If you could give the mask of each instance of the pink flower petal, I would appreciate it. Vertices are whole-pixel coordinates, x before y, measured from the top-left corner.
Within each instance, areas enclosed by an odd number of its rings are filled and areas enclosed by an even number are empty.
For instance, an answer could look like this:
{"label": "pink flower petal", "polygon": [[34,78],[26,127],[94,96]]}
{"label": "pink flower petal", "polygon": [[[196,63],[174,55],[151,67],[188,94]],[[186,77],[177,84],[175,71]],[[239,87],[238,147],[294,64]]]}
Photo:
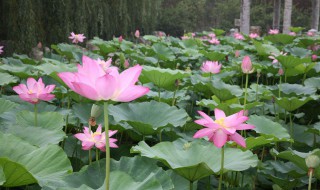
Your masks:
{"label": "pink flower petal", "polygon": [[246,147],[246,143],[243,137],[237,133],[233,133],[235,134],[229,136],[229,138],[230,140],[235,142],[241,146],[245,148]]}
{"label": "pink flower petal", "polygon": [[243,124],[239,125],[236,127],[238,131],[239,130],[243,130],[254,129],[255,127],[255,126],[248,124]]}
{"label": "pink flower petal", "polygon": [[221,118],[225,118],[226,117],[225,113],[221,110],[217,108],[215,108],[214,111],[216,120],[220,119]]}
{"label": "pink flower petal", "polygon": [[66,84],[71,90],[75,91],[74,87],[73,86],[72,82],[74,82],[75,74],[70,72],[64,72],[56,74],[61,78],[64,83],[66,83]]}
{"label": "pink flower petal", "polygon": [[28,89],[33,91],[34,87],[36,84],[37,83],[35,79],[33,78],[28,78],[27,81],[27,87]]}
{"label": "pink flower petal", "polygon": [[114,94],[117,87],[116,79],[112,76],[107,74],[97,79],[96,82],[95,86],[98,92],[97,92],[104,100],[108,100],[112,98],[113,94]]}
{"label": "pink flower petal", "polygon": [[214,123],[213,119],[203,112],[202,111],[198,111],[199,115],[200,115],[209,123]]}
{"label": "pink flower petal", "polygon": [[138,81],[138,77],[140,76],[142,69],[143,68],[139,65],[135,65],[135,66],[125,70],[121,73],[119,77],[120,87],[121,91],[127,88],[132,85],[133,85]]}
{"label": "pink flower petal", "polygon": [[83,83],[74,82],[72,83],[75,89],[74,88],[75,92],[76,92],[85,97],[93,100],[100,100],[102,99],[94,88],[88,85]]}
{"label": "pink flower petal", "polygon": [[112,99],[112,100],[117,101],[124,102],[128,102],[136,99],[142,96],[143,96],[149,92],[149,88],[141,86],[134,85],[136,86],[130,86],[125,89],[117,96],[113,98]]}
{"label": "pink flower petal", "polygon": [[224,130],[217,130],[214,135],[213,139],[215,146],[218,146],[216,147],[220,148],[227,142],[227,138],[228,138],[227,134],[222,131]]}
{"label": "pink flower petal", "polygon": [[198,131],[194,134],[193,138],[202,138],[206,136],[208,136],[208,137],[212,135],[214,132],[214,130],[210,128],[205,128],[203,129],[202,129]]}

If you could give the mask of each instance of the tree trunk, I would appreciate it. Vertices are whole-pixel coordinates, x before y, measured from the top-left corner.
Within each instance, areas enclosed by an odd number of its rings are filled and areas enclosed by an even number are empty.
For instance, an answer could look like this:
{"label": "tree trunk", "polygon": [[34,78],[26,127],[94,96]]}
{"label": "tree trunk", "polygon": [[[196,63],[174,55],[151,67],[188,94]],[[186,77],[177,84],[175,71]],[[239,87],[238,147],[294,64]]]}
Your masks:
{"label": "tree trunk", "polygon": [[290,32],[291,22],[292,5],[292,0],[285,0],[284,9],[283,26],[283,33],[288,34]]}
{"label": "tree trunk", "polygon": [[280,25],[281,11],[281,0],[274,0],[274,5],[273,20],[273,26],[272,24],[273,29],[280,29]]}
{"label": "tree trunk", "polygon": [[320,0],[312,0],[312,14],[311,29],[314,29],[318,31],[319,21],[319,12],[320,4]]}
{"label": "tree trunk", "polygon": [[250,0],[242,0],[242,8],[240,18],[241,16],[240,32],[244,33],[245,34],[249,34],[250,28]]}

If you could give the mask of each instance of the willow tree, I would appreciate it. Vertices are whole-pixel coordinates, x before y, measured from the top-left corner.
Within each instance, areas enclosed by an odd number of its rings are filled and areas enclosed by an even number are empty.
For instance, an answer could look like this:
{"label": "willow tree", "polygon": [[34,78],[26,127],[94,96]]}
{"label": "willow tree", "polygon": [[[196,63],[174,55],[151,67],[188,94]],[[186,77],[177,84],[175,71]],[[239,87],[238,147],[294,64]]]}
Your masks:
{"label": "willow tree", "polygon": [[312,13],[311,28],[314,29],[318,30],[319,24],[319,12],[320,4],[320,0],[312,0]]}
{"label": "willow tree", "polygon": [[290,32],[291,22],[292,6],[292,0],[285,0],[284,8],[283,25],[283,33],[287,34],[288,33]]}
{"label": "willow tree", "polygon": [[241,20],[240,27],[240,32],[244,33],[245,34],[249,34],[250,30],[250,0],[242,0],[241,10],[241,14],[240,16]]}

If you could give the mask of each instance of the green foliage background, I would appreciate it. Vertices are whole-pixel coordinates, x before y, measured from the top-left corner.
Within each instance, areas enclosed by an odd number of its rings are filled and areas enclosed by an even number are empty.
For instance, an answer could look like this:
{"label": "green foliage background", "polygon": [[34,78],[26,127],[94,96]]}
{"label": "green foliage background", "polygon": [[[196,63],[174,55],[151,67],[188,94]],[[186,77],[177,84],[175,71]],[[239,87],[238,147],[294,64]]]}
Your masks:
{"label": "green foliage background", "polygon": [[[185,32],[190,32],[208,30],[213,27],[228,30],[234,27],[234,19],[239,18],[240,12],[240,0],[133,0],[44,0],[0,0],[0,45],[6,46],[4,56],[8,56],[14,52],[21,53],[30,53],[31,47],[35,47],[37,43],[41,41],[44,45],[48,46],[52,44],[63,42],[67,42],[70,32],[80,33],[84,33],[88,39],[98,36],[104,39],[110,39],[114,36],[122,35],[127,39],[133,37],[133,33],[136,29],[140,30],[142,34],[150,34],[154,31],[159,30],[163,31],[173,36],[181,36]],[[253,0],[251,7],[251,25],[256,26],[261,26],[264,32],[272,26],[273,0]],[[294,3],[292,20],[293,26],[300,26],[309,28],[311,15],[311,1],[295,0]]]}

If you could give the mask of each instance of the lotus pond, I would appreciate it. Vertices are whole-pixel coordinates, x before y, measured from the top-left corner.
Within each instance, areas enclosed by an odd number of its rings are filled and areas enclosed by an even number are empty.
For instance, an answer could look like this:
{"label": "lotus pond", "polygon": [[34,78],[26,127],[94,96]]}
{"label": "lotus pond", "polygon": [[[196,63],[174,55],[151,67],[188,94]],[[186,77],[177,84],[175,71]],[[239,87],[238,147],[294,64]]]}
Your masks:
{"label": "lotus pond", "polygon": [[54,45],[39,59],[33,59],[25,55],[14,54],[10,57],[0,57],[0,189],[87,190],[95,189],[126,190],[144,190],[265,189],[319,189],[320,170],[319,163],[320,107],[318,94],[320,87],[320,38],[318,34],[307,35],[269,34],[262,37],[241,35],[225,36],[223,30],[216,30],[187,35],[181,39],[173,37],[147,35],[140,37],[145,43],[118,38],[108,41],[97,38],[88,40],[88,48],[76,41],[72,44],[63,43]]}

